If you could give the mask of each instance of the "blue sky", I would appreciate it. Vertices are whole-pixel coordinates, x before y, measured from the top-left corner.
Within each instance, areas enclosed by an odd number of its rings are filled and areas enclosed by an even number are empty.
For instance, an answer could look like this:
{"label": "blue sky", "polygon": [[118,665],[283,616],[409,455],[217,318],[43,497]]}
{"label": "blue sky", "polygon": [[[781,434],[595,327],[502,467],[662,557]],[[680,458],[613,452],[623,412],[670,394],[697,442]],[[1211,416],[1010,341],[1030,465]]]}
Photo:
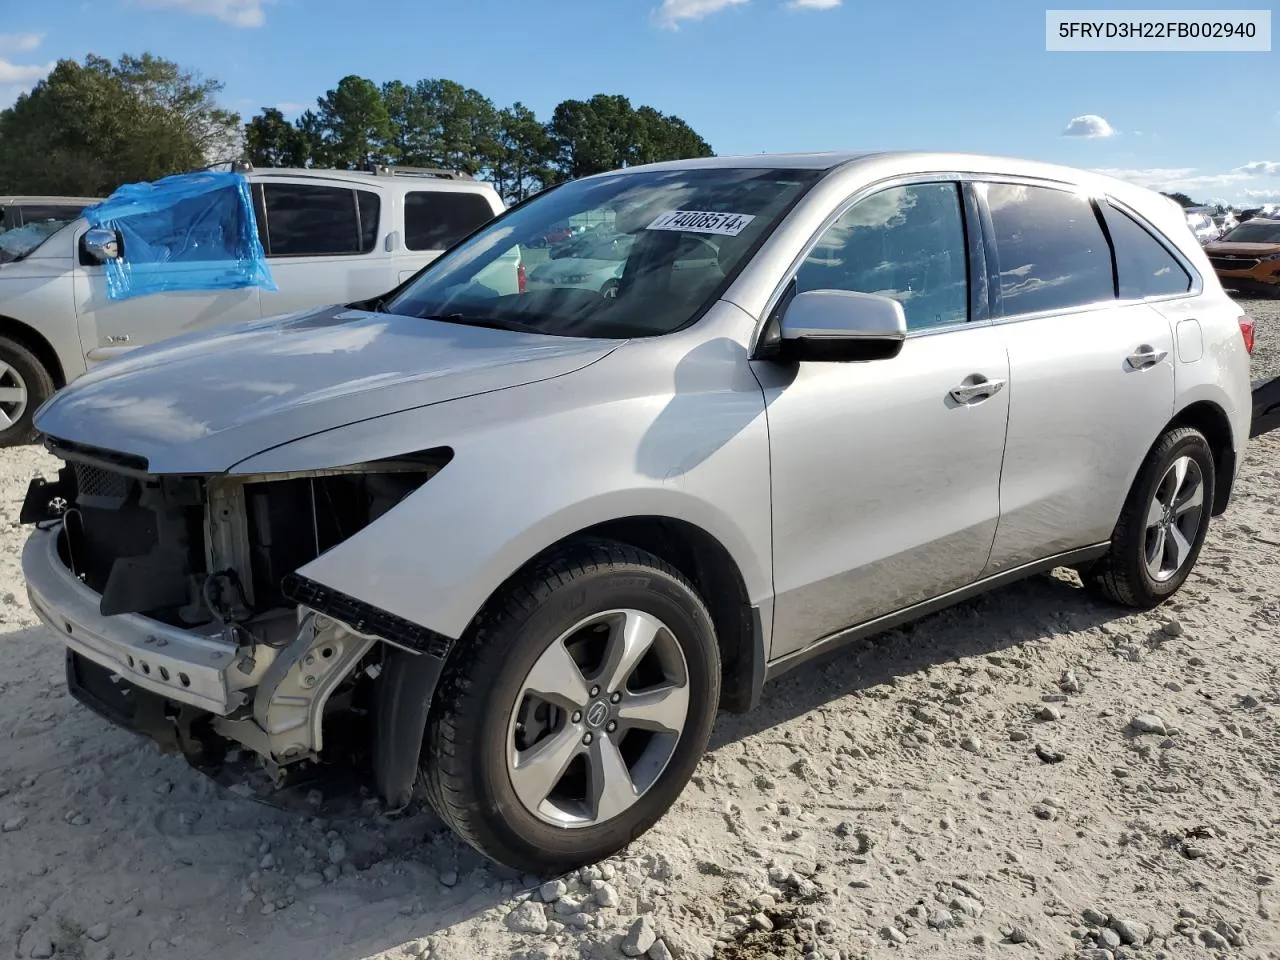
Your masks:
{"label": "blue sky", "polygon": [[478,88],[501,106],[519,99],[546,118],[559,100],[615,92],[685,118],[720,154],[839,148],[945,148],[1026,156],[1112,172],[1152,187],[1184,190],[1196,198],[1252,202],[1280,201],[1280,47],[1268,53],[1046,53],[1043,6],[1019,0],[897,0],[891,4],[856,0],[386,0],[103,0],[63,5],[32,0],[0,0],[0,106],[39,79],[57,58],[150,51],[225,81],[224,104],[248,117],[267,104],[296,113],[350,72],[380,81],[442,76]]}

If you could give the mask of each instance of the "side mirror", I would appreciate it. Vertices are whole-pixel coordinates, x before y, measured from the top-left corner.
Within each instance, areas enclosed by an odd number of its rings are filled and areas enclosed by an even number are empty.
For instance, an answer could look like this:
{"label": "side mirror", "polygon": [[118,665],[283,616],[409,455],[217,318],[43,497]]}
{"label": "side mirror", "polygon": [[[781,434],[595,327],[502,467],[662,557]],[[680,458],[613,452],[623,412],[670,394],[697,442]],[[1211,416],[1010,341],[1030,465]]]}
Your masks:
{"label": "side mirror", "polygon": [[119,259],[122,255],[122,240],[118,231],[106,228],[90,228],[83,236],[81,242],[82,261],[88,264],[104,264],[111,260]]}
{"label": "side mirror", "polygon": [[784,362],[845,362],[890,359],[901,351],[907,332],[904,310],[899,302],[881,295],[835,290],[817,290],[797,294],[789,303],[781,316],[776,358]]}

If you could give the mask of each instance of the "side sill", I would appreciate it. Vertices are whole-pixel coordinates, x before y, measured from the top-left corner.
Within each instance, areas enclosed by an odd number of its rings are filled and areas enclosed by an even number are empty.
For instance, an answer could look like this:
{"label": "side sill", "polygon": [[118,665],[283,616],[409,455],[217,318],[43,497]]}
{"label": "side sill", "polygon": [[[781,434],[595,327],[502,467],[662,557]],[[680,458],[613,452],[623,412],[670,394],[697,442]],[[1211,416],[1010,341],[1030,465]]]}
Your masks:
{"label": "side sill", "polygon": [[965,601],[989,591],[1039,573],[1047,572],[1059,566],[1069,566],[1097,559],[1105,555],[1110,548],[1110,541],[1058,554],[1008,570],[932,599],[921,602],[866,622],[849,627],[821,639],[808,646],[769,663],[765,673],[765,682],[771,681],[809,660],[828,654],[845,646]]}

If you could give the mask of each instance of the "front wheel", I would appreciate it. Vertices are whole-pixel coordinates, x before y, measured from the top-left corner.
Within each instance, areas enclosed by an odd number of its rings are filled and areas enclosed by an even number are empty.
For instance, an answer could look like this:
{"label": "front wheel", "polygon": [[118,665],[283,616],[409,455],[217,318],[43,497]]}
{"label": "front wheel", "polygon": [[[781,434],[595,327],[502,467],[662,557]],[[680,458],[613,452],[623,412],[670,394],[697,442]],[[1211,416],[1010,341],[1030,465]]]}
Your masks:
{"label": "front wheel", "polygon": [[0,335],[0,447],[7,447],[28,443],[35,435],[32,419],[35,411],[56,390],[53,378],[37,357],[24,344]]}
{"label": "front wheel", "polygon": [[1203,434],[1193,428],[1181,427],[1169,430],[1160,438],[1139,472],[1114,532],[1110,550],[1093,571],[1093,584],[1109,598],[1124,605],[1139,608],[1153,608],[1180,589],[1195,563],[1208,530],[1216,484],[1215,464],[1211,448]]}
{"label": "front wheel", "polygon": [[572,546],[530,566],[490,601],[447,665],[430,714],[424,750],[424,781],[435,810],[462,837],[492,859],[524,871],[562,870],[611,856],[651,827],[679,796],[705,750],[719,699],[720,663],[714,628],[703,601],[682,574],[652,554],[618,543],[599,541]]}

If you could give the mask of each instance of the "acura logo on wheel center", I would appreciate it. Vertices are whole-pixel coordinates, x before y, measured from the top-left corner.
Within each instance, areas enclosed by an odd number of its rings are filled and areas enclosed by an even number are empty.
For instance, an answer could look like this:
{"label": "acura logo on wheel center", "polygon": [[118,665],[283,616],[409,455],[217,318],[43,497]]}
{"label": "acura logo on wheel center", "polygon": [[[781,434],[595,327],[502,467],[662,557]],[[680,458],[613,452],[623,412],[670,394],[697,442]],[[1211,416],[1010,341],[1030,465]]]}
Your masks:
{"label": "acura logo on wheel center", "polygon": [[588,708],[585,715],[588,726],[594,728],[598,728],[604,725],[609,715],[609,705],[604,699],[593,702]]}

